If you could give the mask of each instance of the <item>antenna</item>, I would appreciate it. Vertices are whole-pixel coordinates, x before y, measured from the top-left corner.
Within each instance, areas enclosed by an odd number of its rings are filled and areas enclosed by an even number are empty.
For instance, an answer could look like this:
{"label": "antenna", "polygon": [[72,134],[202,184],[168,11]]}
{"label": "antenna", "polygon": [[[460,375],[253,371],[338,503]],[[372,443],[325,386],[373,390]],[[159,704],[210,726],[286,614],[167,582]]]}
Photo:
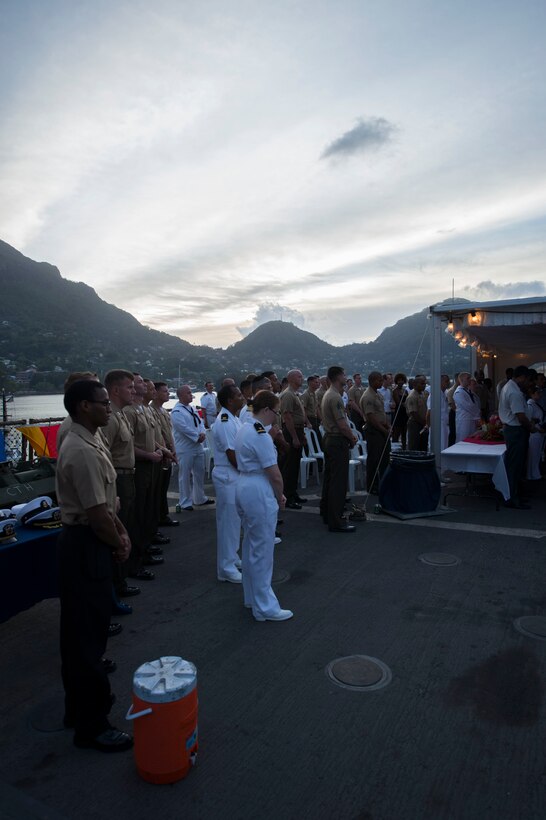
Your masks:
{"label": "antenna", "polygon": [[454,283],[455,281],[453,277],[452,282],[452,299],[454,302]]}

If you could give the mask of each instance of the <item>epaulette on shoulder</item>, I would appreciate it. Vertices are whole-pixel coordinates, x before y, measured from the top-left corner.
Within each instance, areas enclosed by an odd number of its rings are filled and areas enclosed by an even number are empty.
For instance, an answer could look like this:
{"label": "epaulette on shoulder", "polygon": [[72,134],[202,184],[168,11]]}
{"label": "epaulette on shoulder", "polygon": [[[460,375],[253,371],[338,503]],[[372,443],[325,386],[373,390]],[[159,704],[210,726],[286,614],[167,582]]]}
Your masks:
{"label": "epaulette on shoulder", "polygon": [[221,422],[226,422],[230,419],[229,418],[227,413],[222,413],[220,419],[221,417]]}
{"label": "epaulette on shoulder", "polygon": [[255,422],[254,424],[254,428],[255,428],[258,434],[266,434],[266,430],[260,422]]}

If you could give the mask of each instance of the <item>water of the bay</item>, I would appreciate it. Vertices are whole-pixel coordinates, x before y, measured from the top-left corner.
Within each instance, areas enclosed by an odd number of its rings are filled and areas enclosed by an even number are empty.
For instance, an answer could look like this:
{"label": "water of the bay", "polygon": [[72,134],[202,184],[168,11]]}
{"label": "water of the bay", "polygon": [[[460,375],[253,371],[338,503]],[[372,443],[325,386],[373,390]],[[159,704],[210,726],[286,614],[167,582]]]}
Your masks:
{"label": "water of the bay", "polygon": [[[51,395],[43,395],[15,396],[13,401],[7,402],[8,421],[14,420],[19,421],[31,419],[42,420],[64,418],[67,414],[63,402],[63,394],[55,394]],[[198,405],[203,394],[200,390],[199,392],[194,393],[194,405]],[[166,409],[172,409],[176,403],[176,400],[172,399],[164,405]]]}

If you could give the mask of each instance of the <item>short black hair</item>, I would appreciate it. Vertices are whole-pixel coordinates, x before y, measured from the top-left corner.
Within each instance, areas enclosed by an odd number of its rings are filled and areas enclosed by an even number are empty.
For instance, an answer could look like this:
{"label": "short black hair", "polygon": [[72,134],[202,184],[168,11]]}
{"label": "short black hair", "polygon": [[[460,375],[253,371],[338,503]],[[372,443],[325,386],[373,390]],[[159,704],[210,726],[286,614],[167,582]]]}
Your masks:
{"label": "short black hair", "polygon": [[234,392],[238,389],[236,385],[232,384],[229,384],[224,386],[219,390],[217,395],[217,399],[219,403],[222,407],[226,408],[229,400],[233,397]]}
{"label": "short black hair", "polygon": [[335,380],[339,375],[344,374],[344,368],[337,366],[330,366],[327,372],[327,377],[331,382]]}
{"label": "short black hair", "polygon": [[168,387],[167,383],[163,381],[159,381],[157,382],[153,382],[154,386],[155,389],[157,390],[162,387]]}
{"label": "short black hair", "polygon": [[518,365],[513,371],[513,379],[523,376],[528,376],[529,374],[529,369],[524,365]]}
{"label": "short black hair", "polygon": [[245,379],[241,381],[240,386],[239,386],[241,391],[243,391],[252,385],[251,381],[247,379]]}
{"label": "short black hair", "polygon": [[67,390],[64,397],[64,406],[71,417],[74,418],[77,413],[79,404],[83,401],[93,401],[97,390],[101,389],[105,389],[103,383],[96,381],[87,379],[77,381],[71,384]]}

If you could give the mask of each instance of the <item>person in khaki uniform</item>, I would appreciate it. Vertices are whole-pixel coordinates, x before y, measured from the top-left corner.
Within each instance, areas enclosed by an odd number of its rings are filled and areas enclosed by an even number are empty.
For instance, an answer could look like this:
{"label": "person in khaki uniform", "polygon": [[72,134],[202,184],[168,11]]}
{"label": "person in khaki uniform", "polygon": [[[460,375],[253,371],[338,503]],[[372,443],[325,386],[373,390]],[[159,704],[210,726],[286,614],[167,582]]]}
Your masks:
{"label": "person in khaki uniform", "polygon": [[157,529],[156,511],[158,506],[154,504],[154,476],[153,465],[162,463],[163,453],[156,441],[155,426],[150,415],[144,408],[144,399],[147,389],[141,374],[133,373],[136,395],[133,405],[125,407],[123,412],[133,435],[135,454],[135,513],[130,533],[133,550],[128,563],[128,575],[139,580],[153,580],[155,576],[152,572],[144,567],[144,561],[147,560],[146,551],[151,545]]}
{"label": "person in khaki uniform", "polygon": [[84,380],[73,383],[67,390],[64,401],[73,423],[59,453],[56,472],[56,492],[59,503],[63,528],[59,538],[59,567],[61,612],[60,627],[60,641],[63,683],[65,691],[65,726],[75,728],[74,745],[83,748],[92,748],[108,752],[126,750],[132,746],[131,737],[109,725],[108,716],[112,702],[110,687],[102,659],[107,641],[112,599],[112,554],[119,561],[126,561],[132,547],[127,532],[116,514],[116,473],[107,450],[96,434],[97,428],[106,426],[110,410],[110,401],[106,390],[100,382]]}
{"label": "person in khaki uniform", "polygon": [[390,427],[385,410],[384,397],[378,392],[383,383],[383,377],[381,373],[374,371],[367,376],[369,385],[362,395],[360,404],[363,416],[366,422],[367,459],[366,464],[367,489],[369,493],[377,494],[381,479],[389,463],[390,448]]}
{"label": "person in khaki uniform", "polygon": [[172,471],[172,465],[177,462],[172,425],[169,413],[163,408],[163,404],[169,400],[169,390],[166,382],[154,382],[156,396],[152,401],[150,406],[155,415],[165,446],[161,475],[159,521],[159,527],[172,527],[179,526],[179,521],[170,517],[167,497]]}
{"label": "person in khaki uniform", "polygon": [[328,375],[331,385],[324,395],[321,406],[323,423],[325,434],[323,438],[323,448],[325,456],[325,466],[320,511],[323,520],[330,532],[355,532],[355,525],[347,524],[342,517],[347,489],[350,451],[357,441],[348,423],[342,397],[346,379],[344,371],[341,367],[334,366],[329,368]]}
{"label": "person in khaki uniform", "polygon": [[406,409],[408,416],[408,423],[407,430],[409,450],[426,452],[428,445],[428,429],[426,421],[427,415],[427,402],[425,394],[426,382],[426,378],[422,375],[417,375],[413,381],[413,388],[409,394],[406,403]]}
{"label": "person in khaki uniform", "polygon": [[[128,370],[110,370],[105,377],[105,386],[108,391],[112,409],[107,425],[102,430],[116,473],[116,485],[119,502],[118,516],[128,531],[132,531],[135,499],[135,458],[133,436],[123,411],[124,408],[132,405],[135,395],[133,374]],[[114,568],[114,586],[118,597],[137,595],[140,591],[138,587],[128,585],[125,576],[126,564],[117,564]]]}
{"label": "person in khaki uniform", "polygon": [[305,413],[306,418],[313,430],[319,435],[320,413],[319,405],[317,397],[317,392],[320,385],[320,377],[316,375],[312,375],[307,378],[307,389],[300,397]]}
{"label": "person in khaki uniform", "polygon": [[303,373],[298,370],[292,370],[287,374],[288,386],[280,395],[280,406],[282,418],[282,429],[284,437],[290,446],[286,453],[282,469],[282,474],[286,499],[286,509],[301,509],[301,505],[308,501],[299,496],[297,490],[302,450],[305,443],[304,428],[307,423],[305,412],[301,399],[297,392],[303,383]]}
{"label": "person in khaki uniform", "polygon": [[361,398],[365,391],[365,389],[362,383],[362,378],[360,373],[356,373],[353,375],[354,383],[348,391],[348,403],[349,417],[356,427],[359,432],[362,433],[364,422],[362,411],[360,405]]}
{"label": "person in khaki uniform", "polygon": [[319,412],[319,419],[322,420],[321,410],[321,406],[322,400],[326,392],[330,388],[330,383],[326,375],[319,378],[320,384],[316,392],[317,403]]}

